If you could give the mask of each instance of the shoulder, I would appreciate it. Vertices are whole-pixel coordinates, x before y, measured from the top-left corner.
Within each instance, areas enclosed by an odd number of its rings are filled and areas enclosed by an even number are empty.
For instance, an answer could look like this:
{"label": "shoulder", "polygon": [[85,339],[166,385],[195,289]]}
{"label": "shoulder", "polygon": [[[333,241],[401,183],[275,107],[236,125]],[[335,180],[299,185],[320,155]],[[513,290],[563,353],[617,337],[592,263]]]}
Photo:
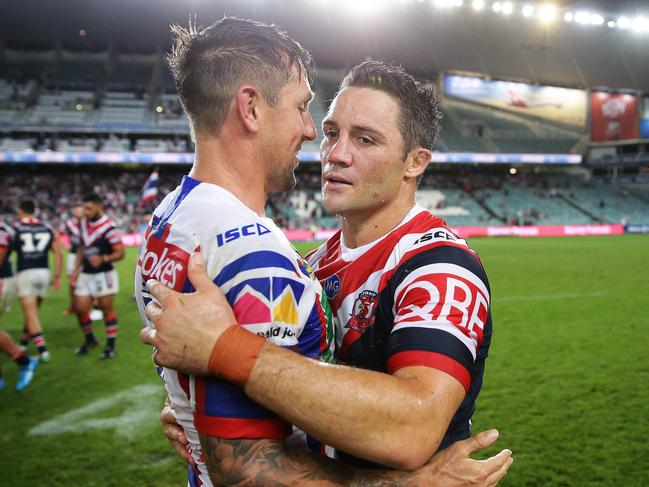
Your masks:
{"label": "shoulder", "polygon": [[307,254],[305,258],[311,267],[317,268],[326,261],[330,260],[333,256],[338,254],[340,250],[340,242],[341,232],[340,230],[318,247]]}
{"label": "shoulder", "polygon": [[457,277],[474,283],[489,294],[489,283],[484,269],[477,253],[466,242],[445,226],[435,226],[424,231],[404,236],[399,242],[396,250],[398,263],[391,280],[393,286],[397,286],[404,280],[412,280],[416,275],[425,274],[434,274]]}

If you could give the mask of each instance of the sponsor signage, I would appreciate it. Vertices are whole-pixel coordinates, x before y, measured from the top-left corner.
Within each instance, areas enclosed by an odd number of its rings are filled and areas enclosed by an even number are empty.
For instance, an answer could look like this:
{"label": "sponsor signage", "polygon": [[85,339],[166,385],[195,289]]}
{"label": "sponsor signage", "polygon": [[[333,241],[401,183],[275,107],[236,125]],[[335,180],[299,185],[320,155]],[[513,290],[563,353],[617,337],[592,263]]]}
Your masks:
{"label": "sponsor signage", "polygon": [[643,108],[642,117],[640,121],[640,138],[649,138],[649,96],[645,96],[643,99]]}
{"label": "sponsor signage", "polygon": [[593,92],[591,95],[591,139],[595,142],[601,142],[634,139],[639,138],[639,128],[637,122],[637,117],[638,105],[636,96],[628,94],[619,94],[603,92]]}
{"label": "sponsor signage", "polygon": [[506,110],[523,115],[545,118],[557,122],[575,126],[575,128],[584,128],[586,123],[587,101],[586,91],[582,90],[548,86],[541,86],[525,83],[496,80],[487,80],[475,77],[448,75],[444,79],[444,86],[445,94],[458,98]]}
{"label": "sponsor signage", "polygon": [[[194,153],[149,153],[145,154],[132,152],[108,152],[76,153],[37,151],[0,151],[0,163],[19,164],[23,163],[30,164],[37,163],[50,164],[138,164],[142,165],[187,164],[192,164],[194,159]],[[433,157],[433,163],[458,163],[481,164],[485,163],[506,164],[579,164],[582,160],[582,156],[577,154],[544,154],[532,153],[528,154],[484,153],[446,153],[434,152]],[[320,159],[318,152],[308,151],[301,151],[298,156],[303,163],[319,163]]]}
{"label": "sponsor signage", "polygon": [[630,224],[625,226],[625,233],[634,234],[649,234],[649,224]]}
{"label": "sponsor signage", "polygon": [[483,236],[508,236],[531,237],[570,236],[611,235],[619,235],[624,233],[624,225],[612,224],[614,225],[561,225],[539,226],[497,226],[475,227],[460,227],[452,228],[452,230],[463,238]]}

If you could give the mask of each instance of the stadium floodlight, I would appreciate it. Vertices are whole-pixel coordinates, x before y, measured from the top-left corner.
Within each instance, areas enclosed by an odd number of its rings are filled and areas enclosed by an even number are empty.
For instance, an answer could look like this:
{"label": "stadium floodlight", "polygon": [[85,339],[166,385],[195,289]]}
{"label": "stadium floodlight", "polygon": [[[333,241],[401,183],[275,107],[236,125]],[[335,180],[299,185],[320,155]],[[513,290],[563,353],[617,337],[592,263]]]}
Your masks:
{"label": "stadium floodlight", "polygon": [[616,26],[616,22],[612,20],[610,20],[607,22],[607,26],[610,28],[615,28]]}
{"label": "stadium floodlight", "polygon": [[522,15],[527,18],[531,18],[534,13],[534,6],[528,4],[524,6],[522,10]]}
{"label": "stadium floodlight", "polygon": [[539,19],[544,23],[549,23],[555,20],[557,13],[557,9],[555,5],[549,4],[543,4],[540,8],[538,14]]}
{"label": "stadium floodlight", "polygon": [[617,20],[617,26],[622,29],[627,29],[631,27],[631,20],[627,17],[623,16],[620,16]]}
{"label": "stadium floodlight", "polygon": [[638,16],[633,21],[632,25],[632,29],[636,32],[649,32],[649,22],[646,18]]}
{"label": "stadium floodlight", "polygon": [[513,167],[511,168],[510,168],[509,172],[511,175],[515,175],[517,173],[517,169]]}
{"label": "stadium floodlight", "polygon": [[434,0],[434,5],[439,8],[449,8],[453,7],[458,6],[458,4],[457,0]]}
{"label": "stadium floodlight", "polygon": [[513,11],[513,6],[512,2],[507,1],[502,4],[502,13],[506,15],[508,15],[512,13]]}
{"label": "stadium floodlight", "polygon": [[574,19],[574,14],[571,12],[566,12],[563,17],[566,22],[572,22]]}
{"label": "stadium floodlight", "polygon": [[584,25],[590,24],[591,15],[590,12],[586,11],[579,11],[575,14],[574,18],[577,23]]}
{"label": "stadium floodlight", "polygon": [[502,4],[499,2],[495,2],[492,4],[492,8],[494,12],[500,12],[502,9]]}
{"label": "stadium floodlight", "polygon": [[483,9],[485,4],[484,0],[473,0],[472,2],[472,6],[474,10],[479,11]]}
{"label": "stadium floodlight", "polygon": [[389,2],[386,0],[355,0],[353,1],[345,1],[344,6],[349,10],[355,14],[360,15],[364,15],[373,14],[385,8]]}
{"label": "stadium floodlight", "polygon": [[596,26],[601,25],[603,24],[605,20],[603,16],[599,14],[593,13],[595,14],[591,14],[590,21],[591,24]]}

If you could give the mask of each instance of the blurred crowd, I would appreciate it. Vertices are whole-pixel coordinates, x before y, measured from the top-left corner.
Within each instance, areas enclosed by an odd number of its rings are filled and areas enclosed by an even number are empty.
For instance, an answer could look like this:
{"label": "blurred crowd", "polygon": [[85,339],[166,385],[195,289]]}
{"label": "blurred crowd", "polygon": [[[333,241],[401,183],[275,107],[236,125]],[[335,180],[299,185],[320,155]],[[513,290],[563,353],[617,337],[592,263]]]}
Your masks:
{"label": "blurred crowd", "polygon": [[[586,221],[619,223],[620,215],[626,217],[627,209],[618,207],[633,203],[649,208],[649,200],[644,204],[642,195],[630,199],[625,187],[604,181],[564,174],[487,172],[478,170],[451,171],[431,167],[421,180],[420,189],[435,189],[447,195],[430,208],[433,213],[450,205],[472,207],[475,224],[482,222],[513,225],[544,224],[553,208],[581,205]],[[128,166],[72,166],[66,165],[48,166],[4,165],[2,169],[0,200],[0,219],[15,220],[15,210],[21,199],[34,198],[38,202],[41,217],[57,227],[68,217],[70,208],[79,201],[84,193],[95,192],[102,197],[106,213],[113,218],[124,233],[136,233],[141,231],[156,203],[177,186],[182,178],[190,170],[189,166],[164,166],[159,169],[158,201],[145,206],[140,205],[142,187],[153,169]],[[335,228],[338,224],[336,217],[327,213],[322,207],[320,189],[320,166],[316,164],[303,164],[297,174],[297,191],[270,195],[266,206],[267,215],[275,220],[281,228],[294,229]],[[445,217],[450,225],[461,225],[464,220]]]}

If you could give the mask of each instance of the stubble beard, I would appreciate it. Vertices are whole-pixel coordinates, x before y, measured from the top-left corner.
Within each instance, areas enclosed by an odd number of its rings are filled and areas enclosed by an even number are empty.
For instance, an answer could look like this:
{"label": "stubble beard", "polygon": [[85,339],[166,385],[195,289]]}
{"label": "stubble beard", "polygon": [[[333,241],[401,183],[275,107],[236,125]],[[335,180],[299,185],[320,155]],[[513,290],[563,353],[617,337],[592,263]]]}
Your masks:
{"label": "stubble beard", "polygon": [[277,172],[271,175],[269,187],[271,188],[271,192],[286,192],[291,190],[295,188],[296,184],[296,179],[293,167],[291,166],[284,167],[281,172]]}

